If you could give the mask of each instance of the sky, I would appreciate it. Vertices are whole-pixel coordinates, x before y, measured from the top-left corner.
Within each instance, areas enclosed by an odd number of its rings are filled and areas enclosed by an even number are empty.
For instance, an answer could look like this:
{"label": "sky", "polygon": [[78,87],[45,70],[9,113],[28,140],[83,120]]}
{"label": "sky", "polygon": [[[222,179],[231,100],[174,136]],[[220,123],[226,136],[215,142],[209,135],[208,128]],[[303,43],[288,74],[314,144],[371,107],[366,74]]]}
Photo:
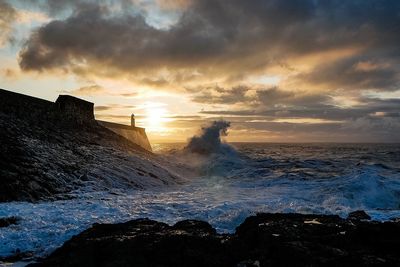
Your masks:
{"label": "sky", "polygon": [[129,124],[131,112],[136,115],[138,125],[145,127],[151,142],[183,142],[197,132],[199,128],[214,120],[224,119],[232,123],[226,141],[237,142],[400,142],[400,0],[195,0],[57,0],[0,0],[0,88],[54,101],[59,94],[70,94],[95,103],[95,114],[97,119]]}

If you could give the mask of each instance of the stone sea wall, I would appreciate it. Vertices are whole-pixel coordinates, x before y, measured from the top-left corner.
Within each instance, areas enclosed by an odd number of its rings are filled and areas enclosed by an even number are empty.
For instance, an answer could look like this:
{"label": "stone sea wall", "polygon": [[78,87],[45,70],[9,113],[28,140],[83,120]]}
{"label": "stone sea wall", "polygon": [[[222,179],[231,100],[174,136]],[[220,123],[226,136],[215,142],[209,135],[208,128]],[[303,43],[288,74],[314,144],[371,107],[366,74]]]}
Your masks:
{"label": "stone sea wall", "polygon": [[6,90],[0,89],[0,110],[6,114],[21,118],[28,118],[33,119],[32,122],[34,122],[36,118],[40,120],[49,118],[53,116],[54,110],[54,103],[50,101],[45,100],[29,96],[12,92]]}
{"label": "stone sea wall", "polygon": [[134,143],[149,151],[152,151],[152,149],[144,128],[128,126],[129,125],[123,125],[109,122],[101,121],[97,121],[99,124],[124,137]]}
{"label": "stone sea wall", "polygon": [[93,110],[93,103],[74,97],[67,95],[60,95],[56,102],[49,101],[33,97],[0,89],[0,111],[8,115],[24,120],[30,124],[45,123],[50,124],[54,124],[72,127],[76,124],[93,128],[99,125],[108,129],[147,150],[152,152],[152,149],[144,128],[136,127],[108,122],[95,120]]}

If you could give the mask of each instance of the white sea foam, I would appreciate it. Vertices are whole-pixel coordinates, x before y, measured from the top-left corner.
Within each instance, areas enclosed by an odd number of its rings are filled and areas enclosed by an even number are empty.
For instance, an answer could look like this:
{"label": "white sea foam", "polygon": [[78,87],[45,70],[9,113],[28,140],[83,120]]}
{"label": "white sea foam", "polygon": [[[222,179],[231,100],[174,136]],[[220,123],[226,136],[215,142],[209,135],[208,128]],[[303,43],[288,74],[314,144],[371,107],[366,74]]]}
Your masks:
{"label": "white sea foam", "polygon": [[172,170],[185,169],[184,173],[193,173],[186,184],[155,188],[139,191],[122,191],[104,192],[82,191],[73,193],[77,198],[71,200],[36,203],[14,202],[0,204],[0,217],[16,216],[22,218],[19,224],[0,229],[0,256],[10,255],[17,251],[31,251],[37,256],[45,256],[72,236],[89,227],[93,222],[105,222],[110,223],[145,217],[169,223],[190,218],[208,221],[221,232],[232,232],[248,216],[257,212],[291,212],[347,215],[351,210],[364,209],[376,220],[386,220],[400,216],[400,171],[395,167],[400,147],[379,146],[368,148],[357,146],[352,147],[342,146],[323,147],[308,145],[287,145],[249,144],[238,146],[238,153],[219,153],[206,156],[182,155],[183,152],[164,153],[165,159],[161,162],[175,162],[165,167]]}

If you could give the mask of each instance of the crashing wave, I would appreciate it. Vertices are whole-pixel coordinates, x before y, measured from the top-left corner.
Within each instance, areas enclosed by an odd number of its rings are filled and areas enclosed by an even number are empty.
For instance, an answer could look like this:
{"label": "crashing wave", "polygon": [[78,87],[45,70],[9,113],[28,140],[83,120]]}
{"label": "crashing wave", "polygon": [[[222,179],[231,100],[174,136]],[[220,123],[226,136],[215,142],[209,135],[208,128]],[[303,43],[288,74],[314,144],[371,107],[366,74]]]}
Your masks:
{"label": "crashing wave", "polygon": [[233,148],[226,144],[221,141],[221,136],[227,136],[227,131],[230,126],[230,122],[223,120],[213,121],[209,126],[201,128],[201,132],[199,136],[194,136],[189,140],[187,145],[184,149],[184,151],[205,155],[209,155],[213,153],[228,152],[232,152]]}

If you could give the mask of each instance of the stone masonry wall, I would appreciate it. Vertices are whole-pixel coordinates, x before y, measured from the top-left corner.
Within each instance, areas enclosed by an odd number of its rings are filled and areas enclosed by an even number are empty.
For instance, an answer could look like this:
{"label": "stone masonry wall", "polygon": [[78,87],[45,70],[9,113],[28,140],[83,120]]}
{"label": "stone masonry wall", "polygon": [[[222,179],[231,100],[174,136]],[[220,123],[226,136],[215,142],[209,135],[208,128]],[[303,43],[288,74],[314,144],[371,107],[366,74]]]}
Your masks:
{"label": "stone masonry wall", "polygon": [[152,149],[144,128],[128,126],[129,125],[123,125],[109,122],[101,121],[97,121],[101,126],[105,127],[118,134],[124,137],[134,143],[149,151],[152,151]]}

